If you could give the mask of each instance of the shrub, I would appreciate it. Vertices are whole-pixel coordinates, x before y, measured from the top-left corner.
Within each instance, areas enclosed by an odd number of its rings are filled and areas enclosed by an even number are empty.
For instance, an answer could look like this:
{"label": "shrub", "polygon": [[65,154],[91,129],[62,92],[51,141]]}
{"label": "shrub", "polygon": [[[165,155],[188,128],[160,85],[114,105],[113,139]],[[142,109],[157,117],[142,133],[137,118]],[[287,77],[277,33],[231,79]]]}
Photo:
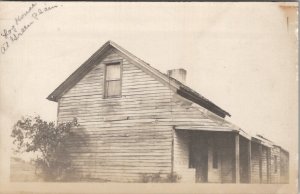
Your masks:
{"label": "shrub", "polygon": [[167,177],[168,182],[173,183],[179,182],[180,181],[182,177],[178,174],[175,172],[168,174]]}
{"label": "shrub", "polygon": [[73,169],[71,167],[71,163],[66,147],[67,140],[72,136],[71,128],[78,126],[77,120],[75,119],[70,122],[61,123],[56,125],[55,122],[47,122],[41,119],[39,115],[34,117],[23,118],[17,121],[13,128],[11,135],[14,139],[13,143],[18,147],[14,151],[21,152],[29,152],[36,153],[37,157],[38,158],[34,159],[37,174],[41,176],[44,180],[49,181],[59,181],[68,179]]}
{"label": "shrub", "polygon": [[167,174],[167,176],[165,177],[163,177],[161,172],[157,172],[159,173],[146,173],[142,174],[142,182],[145,183],[175,183],[180,181],[182,177],[175,172]]}

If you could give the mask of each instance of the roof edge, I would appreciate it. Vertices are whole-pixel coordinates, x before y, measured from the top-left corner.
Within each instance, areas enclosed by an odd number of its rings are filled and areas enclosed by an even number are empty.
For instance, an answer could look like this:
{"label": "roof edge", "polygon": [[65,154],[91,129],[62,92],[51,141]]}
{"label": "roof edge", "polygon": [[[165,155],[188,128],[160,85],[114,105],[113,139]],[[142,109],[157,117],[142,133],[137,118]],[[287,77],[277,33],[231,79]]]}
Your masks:
{"label": "roof edge", "polygon": [[[60,95],[57,93],[61,92],[61,91],[66,84],[76,78],[75,76],[85,69],[93,59],[97,57],[100,54],[110,45],[112,45],[112,41],[110,40],[104,44],[90,57],[81,65],[71,74],[69,75],[67,79],[60,84],[52,93],[48,95],[47,99],[51,101],[57,102],[58,101],[57,97]],[[75,78],[73,78],[74,76]]]}

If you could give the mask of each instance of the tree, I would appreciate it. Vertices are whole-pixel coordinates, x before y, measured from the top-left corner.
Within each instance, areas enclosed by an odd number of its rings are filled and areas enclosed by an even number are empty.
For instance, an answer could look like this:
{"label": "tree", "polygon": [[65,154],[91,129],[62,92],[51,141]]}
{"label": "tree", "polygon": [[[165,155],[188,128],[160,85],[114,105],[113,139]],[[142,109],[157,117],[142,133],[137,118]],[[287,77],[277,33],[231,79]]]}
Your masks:
{"label": "tree", "polygon": [[15,151],[20,152],[27,152],[36,153],[38,158],[34,159],[38,175],[42,176],[44,180],[49,181],[54,181],[65,180],[70,173],[71,169],[71,162],[66,148],[68,140],[72,137],[73,133],[72,133],[71,129],[78,126],[77,120],[75,117],[73,121],[56,124],[53,122],[48,122],[41,119],[39,115],[34,117],[22,117],[22,119],[18,120],[14,126],[11,135],[14,139],[13,142],[16,146]]}

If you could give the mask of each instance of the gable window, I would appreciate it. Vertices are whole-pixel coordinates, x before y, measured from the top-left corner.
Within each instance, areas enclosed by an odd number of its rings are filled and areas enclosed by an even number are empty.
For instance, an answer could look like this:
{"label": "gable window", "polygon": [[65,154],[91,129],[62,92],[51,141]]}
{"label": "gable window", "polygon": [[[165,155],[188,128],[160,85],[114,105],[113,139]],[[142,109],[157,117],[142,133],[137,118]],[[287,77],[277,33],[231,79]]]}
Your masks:
{"label": "gable window", "polygon": [[104,89],[105,89],[104,93],[104,97],[107,98],[120,97],[121,95],[121,63],[117,62],[119,63],[114,63],[106,64],[105,75],[105,83]]}

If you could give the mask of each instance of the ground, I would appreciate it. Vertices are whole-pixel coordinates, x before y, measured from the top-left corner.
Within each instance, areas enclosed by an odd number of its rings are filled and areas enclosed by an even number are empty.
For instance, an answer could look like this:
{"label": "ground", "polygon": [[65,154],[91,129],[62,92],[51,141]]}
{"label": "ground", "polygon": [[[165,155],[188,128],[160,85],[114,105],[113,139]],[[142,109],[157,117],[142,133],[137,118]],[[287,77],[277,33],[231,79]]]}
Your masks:
{"label": "ground", "polygon": [[10,181],[13,182],[34,182],[41,181],[41,180],[35,173],[35,167],[33,163],[31,162],[24,161],[23,159],[16,157],[11,157],[11,168]]}

